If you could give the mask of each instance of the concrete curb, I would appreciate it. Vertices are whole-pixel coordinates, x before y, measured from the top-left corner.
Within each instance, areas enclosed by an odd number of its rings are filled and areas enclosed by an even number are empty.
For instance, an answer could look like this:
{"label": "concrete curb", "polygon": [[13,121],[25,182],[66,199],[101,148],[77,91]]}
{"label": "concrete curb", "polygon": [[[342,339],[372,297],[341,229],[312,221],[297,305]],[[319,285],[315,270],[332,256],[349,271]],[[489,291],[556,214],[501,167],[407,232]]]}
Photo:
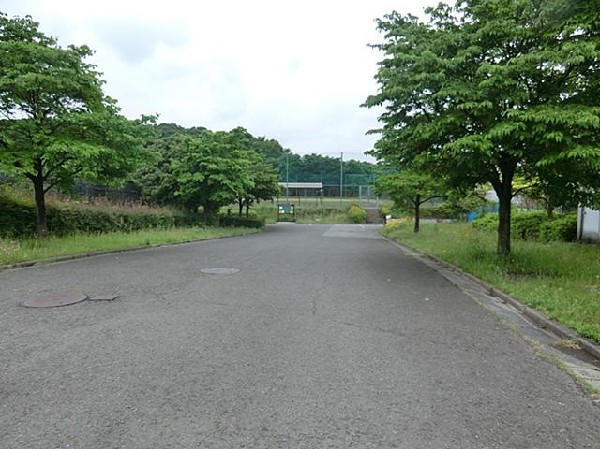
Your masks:
{"label": "concrete curb", "polygon": [[482,280],[454,265],[429,253],[422,251],[402,243],[399,243],[383,236],[381,237],[398,246],[405,251],[413,252],[428,258],[437,264],[449,269],[468,279],[470,281],[484,288],[490,296],[499,298],[504,302],[509,304],[526,317],[531,322],[537,326],[550,332],[562,339],[576,341],[581,348],[590,355],[600,360],[600,345],[593,342],[580,336],[572,329],[563,326],[553,321],[540,312],[533,309],[523,304],[516,299],[503,292],[496,287]]}

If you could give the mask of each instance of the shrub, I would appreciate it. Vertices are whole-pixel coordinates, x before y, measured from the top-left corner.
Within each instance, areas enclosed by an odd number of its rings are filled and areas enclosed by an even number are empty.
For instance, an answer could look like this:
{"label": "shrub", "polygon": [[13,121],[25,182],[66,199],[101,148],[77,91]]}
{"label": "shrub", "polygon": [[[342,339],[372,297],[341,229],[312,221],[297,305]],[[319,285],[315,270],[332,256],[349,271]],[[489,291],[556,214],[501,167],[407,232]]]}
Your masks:
{"label": "shrub", "polygon": [[[61,236],[77,232],[90,233],[100,233],[116,231],[127,232],[153,228],[166,228],[176,226],[187,226],[199,223],[199,216],[177,211],[163,210],[94,208],[71,205],[60,204],[58,205],[48,205],[46,209],[49,232],[54,235]],[[36,232],[36,209],[33,201],[0,196],[0,236],[11,237],[21,237],[34,236]]]}
{"label": "shrub", "polygon": [[264,220],[253,219],[231,215],[220,215],[219,218],[219,226],[224,227],[238,227],[257,228],[261,228],[265,226]]}
{"label": "shrub", "polygon": [[487,213],[489,214],[482,215],[475,218],[472,223],[473,228],[477,229],[488,230],[498,230],[498,213]]}
{"label": "shrub", "polygon": [[366,223],[367,214],[364,208],[357,204],[352,204],[349,208],[347,212],[348,217],[351,222],[356,224]]}
{"label": "shrub", "polygon": [[16,199],[0,196],[0,235],[7,237],[18,237],[22,235],[34,235],[36,231],[36,209],[33,203],[20,199]]}
{"label": "shrub", "polygon": [[540,228],[539,238],[543,241],[567,241],[565,242],[575,241],[577,237],[577,214],[564,214],[553,220],[543,223]]}
{"label": "shrub", "polygon": [[548,220],[547,214],[543,212],[527,212],[523,213],[513,213],[511,218],[512,234],[516,237],[526,240],[537,240],[540,235],[540,229],[543,223],[547,222]]}

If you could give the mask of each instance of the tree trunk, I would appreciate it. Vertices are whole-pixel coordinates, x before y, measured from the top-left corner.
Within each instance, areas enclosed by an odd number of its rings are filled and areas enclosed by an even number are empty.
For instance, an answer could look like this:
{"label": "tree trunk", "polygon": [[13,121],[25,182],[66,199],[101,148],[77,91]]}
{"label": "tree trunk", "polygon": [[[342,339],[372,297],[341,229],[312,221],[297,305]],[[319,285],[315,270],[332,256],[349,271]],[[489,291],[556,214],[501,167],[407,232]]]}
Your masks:
{"label": "tree trunk", "polygon": [[498,230],[497,253],[501,255],[508,255],[511,250],[511,203],[512,195],[505,195],[499,196],[499,219]]}
{"label": "tree trunk", "polygon": [[546,202],[546,210],[547,218],[551,220],[554,216],[554,208],[551,201],[547,199]]}
{"label": "tree trunk", "polygon": [[43,238],[48,237],[47,219],[45,201],[44,181],[43,174],[43,169],[41,160],[37,160],[35,163],[36,174],[30,178],[34,185],[37,219],[37,236]]}
{"label": "tree trunk", "polygon": [[512,187],[514,172],[516,168],[516,163],[514,167],[510,166],[502,171],[502,181],[495,188],[497,194],[499,199],[499,218],[498,231],[497,254],[502,255],[508,255],[511,251],[511,215]]}
{"label": "tree trunk", "polygon": [[420,205],[421,203],[420,199],[421,199],[419,194],[417,194],[413,202],[414,206],[414,226],[413,231],[414,233],[418,233],[420,228]]}
{"label": "tree trunk", "polygon": [[250,202],[251,201],[247,200],[245,205],[246,207],[246,218],[250,217],[249,216],[249,212]]}
{"label": "tree trunk", "polygon": [[238,216],[241,217],[242,217],[244,205],[244,200],[242,199],[238,199],[239,212]]}
{"label": "tree trunk", "polygon": [[216,220],[217,210],[211,205],[213,204],[203,204],[203,209],[204,221],[206,225],[214,225],[216,224]]}

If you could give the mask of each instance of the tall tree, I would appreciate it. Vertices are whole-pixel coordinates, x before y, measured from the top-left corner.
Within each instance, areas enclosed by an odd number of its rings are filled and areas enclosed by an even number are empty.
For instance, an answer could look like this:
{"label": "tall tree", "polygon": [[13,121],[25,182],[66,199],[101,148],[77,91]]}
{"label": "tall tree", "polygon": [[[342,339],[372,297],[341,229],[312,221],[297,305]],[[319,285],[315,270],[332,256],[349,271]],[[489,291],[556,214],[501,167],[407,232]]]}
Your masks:
{"label": "tall tree", "polygon": [[403,166],[413,164],[415,159],[426,158],[433,173],[443,173],[455,186],[470,187],[490,182],[499,198],[500,210],[497,251],[501,254],[510,253],[510,218],[514,176],[528,177],[543,176],[538,168],[562,162],[596,164],[599,158],[600,112],[598,105],[598,62],[600,55],[599,15],[583,8],[586,2],[565,0],[465,0],[453,7],[443,4],[426,10],[430,20],[425,24],[413,16],[402,16],[395,12],[378,21],[378,29],[385,34],[385,43],[373,46],[385,53],[376,77],[380,85],[379,93],[366,99],[366,107],[383,106],[381,136],[373,152],[378,158]]}
{"label": "tall tree", "polygon": [[39,24],[30,17],[11,18],[0,12],[0,125],[0,165],[2,169],[24,177],[32,182],[37,206],[37,234],[44,237],[48,233],[46,217],[45,194],[55,186],[71,186],[76,178],[95,180],[106,180],[127,174],[143,151],[144,129],[139,121],[132,122],[119,115],[114,101],[103,94],[101,77],[93,65],[83,62],[93,52],[86,46],[61,48],[54,39],[43,34],[39,29]]}
{"label": "tall tree", "polygon": [[249,214],[249,209],[255,202],[259,202],[265,200],[270,200],[277,196],[280,191],[280,187],[278,183],[278,175],[276,169],[272,166],[265,162],[260,154],[256,153],[255,155],[249,154],[251,160],[249,170],[249,174],[252,181],[252,186],[239,194],[237,198],[239,209],[238,213],[241,218],[244,208],[246,209],[246,218]]}
{"label": "tall tree", "polygon": [[186,207],[190,210],[195,211],[201,206],[206,223],[214,222],[219,208],[231,203],[254,187],[254,182],[251,175],[252,155],[250,148],[250,136],[244,128],[236,128],[229,132],[220,131],[216,132],[206,130],[197,137],[181,136],[177,157],[171,161],[177,185],[176,195],[181,197]]}

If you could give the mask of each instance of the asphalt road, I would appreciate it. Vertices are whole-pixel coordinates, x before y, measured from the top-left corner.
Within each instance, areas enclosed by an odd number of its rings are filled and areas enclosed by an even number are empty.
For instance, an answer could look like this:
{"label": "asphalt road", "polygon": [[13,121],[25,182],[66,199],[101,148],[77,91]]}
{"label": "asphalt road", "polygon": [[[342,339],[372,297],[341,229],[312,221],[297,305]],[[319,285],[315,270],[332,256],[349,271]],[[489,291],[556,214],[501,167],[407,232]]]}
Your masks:
{"label": "asphalt road", "polygon": [[[108,255],[0,273],[0,445],[1,449],[116,448],[404,448],[408,449],[445,448],[600,448],[600,410],[570,376],[546,360],[537,350],[437,272],[380,237],[373,226],[279,224],[258,235]],[[19,304],[30,297],[64,291],[84,291],[92,296],[119,295],[115,301],[88,301],[62,308],[30,309]],[[206,268],[232,268],[231,272],[203,273]]]}

